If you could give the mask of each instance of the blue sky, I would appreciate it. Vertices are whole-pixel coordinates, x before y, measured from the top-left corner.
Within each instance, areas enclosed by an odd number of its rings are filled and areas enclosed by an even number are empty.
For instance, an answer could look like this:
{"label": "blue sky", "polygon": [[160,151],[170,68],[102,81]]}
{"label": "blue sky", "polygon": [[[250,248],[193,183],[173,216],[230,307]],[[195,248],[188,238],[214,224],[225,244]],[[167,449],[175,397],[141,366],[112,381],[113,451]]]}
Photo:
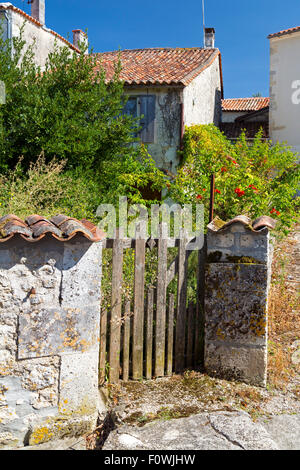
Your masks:
{"label": "blue sky", "polygon": [[[202,20],[202,9],[201,0],[154,0],[147,2],[139,0],[128,1],[120,0],[109,1],[89,0],[46,0],[46,25],[66,37],[71,37],[73,28],[88,29],[90,42],[95,51],[107,51],[122,48],[171,47],[190,47],[203,45]],[[266,35],[287,28],[300,25],[300,0],[206,0],[206,26],[216,28],[216,45],[222,53],[225,98],[250,96],[254,93],[260,92],[264,97],[269,95],[269,42]],[[13,4],[29,13],[30,7],[25,0],[12,0]]]}

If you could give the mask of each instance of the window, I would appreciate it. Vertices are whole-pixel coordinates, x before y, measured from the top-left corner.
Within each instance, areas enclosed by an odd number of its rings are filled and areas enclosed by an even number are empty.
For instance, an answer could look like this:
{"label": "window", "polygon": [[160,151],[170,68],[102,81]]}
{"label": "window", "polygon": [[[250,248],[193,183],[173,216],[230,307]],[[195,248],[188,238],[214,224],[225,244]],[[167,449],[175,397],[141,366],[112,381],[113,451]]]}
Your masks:
{"label": "window", "polygon": [[140,121],[141,130],[139,131],[138,136],[143,143],[154,143],[154,135],[155,113],[155,95],[142,95],[140,96],[130,96],[126,104],[124,111],[125,113],[134,117],[138,117]]}

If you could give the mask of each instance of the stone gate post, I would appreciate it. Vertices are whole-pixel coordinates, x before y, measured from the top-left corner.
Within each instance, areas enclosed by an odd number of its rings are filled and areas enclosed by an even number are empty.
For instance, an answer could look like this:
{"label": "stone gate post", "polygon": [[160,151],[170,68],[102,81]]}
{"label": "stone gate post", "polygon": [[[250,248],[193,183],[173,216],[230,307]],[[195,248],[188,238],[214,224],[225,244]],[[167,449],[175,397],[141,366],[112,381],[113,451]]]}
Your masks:
{"label": "stone gate post", "polygon": [[79,436],[89,431],[95,426],[99,412],[105,409],[98,392],[98,367],[100,324],[100,297],[103,233],[87,221],[79,221],[63,216],[56,216],[49,221],[38,216],[29,216],[25,222],[13,215],[0,218],[0,448],[33,445],[68,436]]}
{"label": "stone gate post", "polygon": [[269,217],[261,217],[252,223],[246,216],[238,216],[226,224],[217,218],[208,226],[207,243],[207,252],[205,296],[205,368],[208,373],[221,378],[237,380],[260,386],[266,386],[267,368],[267,315],[268,293],[271,271],[271,247],[269,237],[269,228],[274,228],[275,222]]}

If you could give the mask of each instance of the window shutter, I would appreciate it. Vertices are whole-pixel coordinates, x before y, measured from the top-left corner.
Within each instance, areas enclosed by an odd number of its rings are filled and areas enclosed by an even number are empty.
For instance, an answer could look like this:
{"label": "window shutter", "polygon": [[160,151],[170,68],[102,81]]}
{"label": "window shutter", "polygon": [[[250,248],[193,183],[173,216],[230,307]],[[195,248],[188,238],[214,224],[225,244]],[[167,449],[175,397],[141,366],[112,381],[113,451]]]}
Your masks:
{"label": "window shutter", "polygon": [[137,98],[133,97],[130,97],[127,101],[125,106],[124,109],[124,114],[132,116],[136,118],[137,116]]}
{"label": "window shutter", "polygon": [[142,128],[140,132],[140,137],[143,143],[154,143],[154,134],[155,112],[155,95],[148,95],[146,96],[140,96],[140,112],[141,116],[140,124]]}

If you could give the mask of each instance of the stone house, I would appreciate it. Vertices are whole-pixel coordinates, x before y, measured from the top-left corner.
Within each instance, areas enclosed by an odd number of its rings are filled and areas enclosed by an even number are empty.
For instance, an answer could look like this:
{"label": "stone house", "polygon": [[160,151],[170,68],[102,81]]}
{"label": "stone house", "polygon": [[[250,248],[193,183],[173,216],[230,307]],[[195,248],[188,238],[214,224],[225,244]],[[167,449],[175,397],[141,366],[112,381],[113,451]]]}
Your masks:
{"label": "stone house", "polygon": [[246,130],[246,135],[248,140],[251,141],[259,130],[261,127],[263,130],[263,138],[267,139],[269,136],[269,97],[252,97],[250,98],[242,98],[226,99],[222,100],[222,122],[220,126],[221,129],[230,140],[235,141],[241,134],[242,130]]}
{"label": "stone house", "polygon": [[167,172],[174,173],[180,161],[178,154],[182,141],[185,125],[214,123],[219,126],[221,119],[221,102],[223,95],[223,87],[221,57],[220,50],[214,47],[214,28],[206,28],[206,36],[205,47],[179,48],[155,48],[128,50],[98,53],[100,67],[104,68],[107,80],[111,80],[114,74],[114,66],[120,57],[122,68],[120,78],[124,81],[126,93],[129,97],[125,112],[137,117],[141,116],[140,122],[142,129],[140,133],[141,141],[147,144],[149,152],[156,162],[158,167]]}
{"label": "stone house", "polygon": [[80,30],[73,30],[73,44],[54,31],[45,26],[45,0],[31,0],[31,16],[8,2],[0,3],[0,24],[2,24],[3,37],[10,40],[14,37],[18,37],[22,27],[24,27],[24,39],[28,45],[34,44],[34,55],[36,64],[43,67],[50,52],[53,51],[55,43],[60,47],[67,46],[73,51],[79,53],[78,44],[87,40],[85,34]]}
{"label": "stone house", "polygon": [[270,133],[271,139],[275,142],[286,142],[293,147],[295,151],[300,152],[299,117],[300,119],[300,64],[297,59],[299,55],[300,47],[300,26],[299,26],[268,35],[270,46]]}

